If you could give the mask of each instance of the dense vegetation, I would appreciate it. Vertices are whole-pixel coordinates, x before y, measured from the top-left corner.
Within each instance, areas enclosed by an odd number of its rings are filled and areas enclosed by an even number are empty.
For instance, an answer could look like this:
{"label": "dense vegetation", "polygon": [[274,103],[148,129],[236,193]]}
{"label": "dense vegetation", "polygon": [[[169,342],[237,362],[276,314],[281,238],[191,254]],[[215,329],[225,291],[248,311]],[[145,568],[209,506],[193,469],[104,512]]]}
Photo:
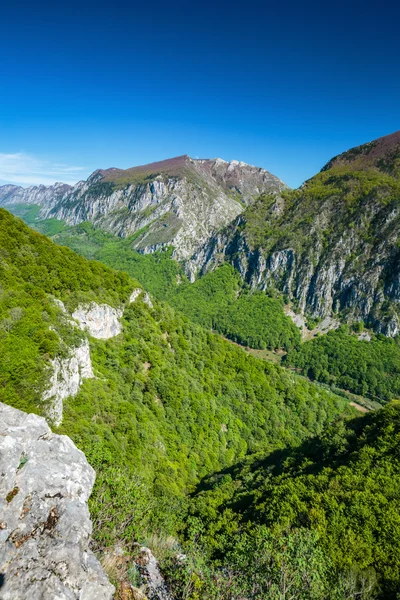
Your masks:
{"label": "dense vegetation", "polygon": [[[178,599],[278,599],[292,597],[306,600],[395,598],[400,589],[400,525],[398,512],[400,484],[400,405],[391,404],[379,412],[348,422],[351,411],[345,400],[279,367],[257,359],[188,320],[166,304],[155,300],[152,308],[140,298],[124,309],[123,334],[109,340],[89,340],[96,379],[86,380],[77,396],[64,403],[64,422],[58,430],[71,436],[95,468],[98,476],[90,504],[98,550],[120,542],[129,549],[134,538],[163,550],[161,559]],[[65,352],[83,335],[68,325],[53,298],[62,299],[70,312],[78,302],[96,300],[122,306],[137,283],[128,276],[87,260],[35,233],[5,211],[0,211],[0,344],[0,399],[25,410],[46,411],[40,400],[51,358]],[[234,272],[224,266],[200,289],[196,297],[206,299],[209,285],[233,286],[227,305],[239,307],[248,298],[245,292],[235,301]],[[328,350],[317,347],[323,339],[336,346],[335,337],[375,349],[386,361],[384,347],[397,342],[378,338],[372,342],[358,342],[343,329],[303,345],[307,350],[314,343],[319,356]],[[174,557],[179,546],[164,541],[179,532],[187,559],[179,562]]]}
{"label": "dense vegetation", "polygon": [[229,338],[243,345],[258,349],[276,349],[281,348],[288,349],[300,344],[300,334],[298,329],[284,313],[283,299],[279,295],[269,296],[262,292],[252,292],[244,286],[237,271],[231,266],[226,264],[192,283],[184,283],[172,290],[167,297],[168,302],[180,310],[192,320],[210,329],[214,329]]}
{"label": "dense vegetation", "polygon": [[285,358],[285,363],[298,368],[311,379],[340,387],[361,395],[370,397],[379,401],[385,401],[400,397],[400,342],[398,338],[388,338],[382,335],[375,336],[369,341],[359,341],[356,336],[349,333],[348,327],[343,326],[337,330],[316,338],[303,344],[300,348],[291,350]]}
{"label": "dense vegetation", "polygon": [[133,285],[125,274],[112,271],[96,262],[89,262],[64,247],[58,247],[43,236],[31,230],[4,210],[0,208],[0,343],[1,347],[0,366],[0,400],[7,402],[23,410],[38,411],[37,401],[45,384],[47,367],[51,358],[66,351],[66,345],[74,345],[82,337],[66,323],[61,311],[52,298],[62,299],[71,310],[81,301],[103,301],[118,306],[127,296]]}
{"label": "dense vegetation", "polygon": [[[291,450],[274,452],[261,460],[246,460],[222,473],[203,480],[191,501],[187,523],[187,536],[193,549],[197,548],[197,561],[178,567],[177,587],[196,578],[201,598],[284,598],[288,597],[313,599],[376,598],[395,599],[400,590],[400,404],[396,403],[352,421],[340,420],[325,429],[321,435]],[[217,591],[210,589],[210,581]]]}
{"label": "dense vegetation", "polygon": [[[64,421],[59,431],[70,435],[87,456],[97,471],[96,485],[90,502],[98,548],[124,542],[129,548],[133,539],[142,540],[156,534],[162,538],[179,530],[188,492],[203,478],[217,470],[228,468],[248,455],[269,452],[298,444],[313,434],[317,434],[338,415],[351,411],[344,400],[278,367],[256,359],[217,336],[191,323],[167,305],[155,301],[152,308],[139,299],[124,310],[124,333],[108,341],[90,340],[90,348],[96,379],[86,380],[77,396],[64,403]],[[1,285],[1,310],[0,399],[24,410],[47,411],[40,399],[48,374],[49,362],[53,356],[68,352],[68,345],[75,343],[82,334],[71,328],[53,298],[61,299],[71,311],[77,302],[96,300],[121,305],[137,284],[126,275],[116,273],[96,262],[89,262],[32,231],[5,211],[0,211]]]}
{"label": "dense vegetation", "polygon": [[237,271],[231,266],[226,264],[193,283],[188,282],[181,267],[171,257],[171,250],[159,252],[152,255],[143,255],[131,249],[136,235],[124,240],[96,229],[90,223],[84,223],[74,227],[67,227],[60,222],[53,219],[42,221],[35,221],[37,213],[32,207],[11,207],[28,222],[47,235],[53,235],[58,244],[64,244],[89,259],[96,259],[113,268],[124,271],[137,279],[149,291],[158,298],[166,301],[193,321],[209,329],[213,329],[238,343],[258,349],[270,349],[283,348],[287,350],[300,343],[300,335],[298,329],[284,313],[282,298],[276,294],[267,295],[261,292],[252,293],[243,283]]}
{"label": "dense vegetation", "polygon": [[[339,413],[346,410],[346,402],[279,368],[254,358],[216,336],[185,320],[166,305],[155,304],[152,310],[140,300],[124,310],[124,335],[106,342],[93,340],[91,344],[92,358],[99,379],[87,381],[76,398],[67,402],[62,430],[73,438],[84,451],[100,473],[115,465],[123,465],[125,483],[139,476],[153,499],[181,499],[200,478],[251,453],[265,451],[297,443],[312,433],[318,432]],[[113,517],[126,518],[136,510],[133,498],[126,506],[111,507]],[[104,524],[99,536],[104,542],[116,536],[114,522]],[[158,502],[152,518],[153,526],[163,513]],[[138,522],[136,533],[143,533],[144,523]],[[93,501],[94,514],[104,506],[96,506],[96,495]]]}

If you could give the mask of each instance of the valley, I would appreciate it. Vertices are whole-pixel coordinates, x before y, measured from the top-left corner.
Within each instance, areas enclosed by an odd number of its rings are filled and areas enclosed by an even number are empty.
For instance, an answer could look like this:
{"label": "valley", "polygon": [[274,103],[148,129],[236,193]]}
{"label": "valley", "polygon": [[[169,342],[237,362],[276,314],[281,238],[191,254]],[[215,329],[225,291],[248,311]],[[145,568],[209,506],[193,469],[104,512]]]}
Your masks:
{"label": "valley", "polygon": [[[340,155],[298,190],[291,190],[267,171],[236,161],[190,159],[186,156],[127,170],[100,170],[75,186],[0,187],[0,237],[0,401],[22,411],[46,417],[56,433],[70,437],[97,473],[89,505],[93,528],[92,547],[122,599],[122,589],[141,587],[140,570],[135,561],[137,544],[152,548],[175,600],[254,598],[282,598],[282,580],[292,580],[294,597],[306,600],[395,599],[400,581],[398,503],[400,499],[399,439],[400,357],[397,286],[398,268],[399,136],[395,134]],[[110,565],[116,550],[134,565],[120,574]]]}

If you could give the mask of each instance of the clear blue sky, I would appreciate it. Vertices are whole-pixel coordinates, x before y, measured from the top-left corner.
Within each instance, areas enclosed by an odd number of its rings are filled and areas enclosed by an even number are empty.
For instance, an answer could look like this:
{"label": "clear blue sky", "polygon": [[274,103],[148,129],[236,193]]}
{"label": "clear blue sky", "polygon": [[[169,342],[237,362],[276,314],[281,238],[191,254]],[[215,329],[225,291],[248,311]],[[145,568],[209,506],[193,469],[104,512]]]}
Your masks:
{"label": "clear blue sky", "polygon": [[120,2],[56,2],[46,4],[39,1],[2,4],[0,28],[0,180],[24,183],[79,180],[95,169],[115,166],[124,168],[186,153],[192,156],[234,158],[266,168],[294,187],[315,173],[332,156],[348,148],[400,129],[400,67],[399,4],[383,0],[371,2],[338,1],[334,2],[253,1],[241,2]]}

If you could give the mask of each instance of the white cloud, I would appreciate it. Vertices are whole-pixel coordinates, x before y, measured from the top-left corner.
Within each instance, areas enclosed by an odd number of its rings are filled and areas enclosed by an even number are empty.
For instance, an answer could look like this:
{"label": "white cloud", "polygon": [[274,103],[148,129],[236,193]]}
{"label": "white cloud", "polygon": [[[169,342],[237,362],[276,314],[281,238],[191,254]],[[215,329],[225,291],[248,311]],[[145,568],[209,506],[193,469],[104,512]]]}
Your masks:
{"label": "white cloud", "polygon": [[21,153],[10,154],[0,153],[0,181],[2,182],[19,184],[24,185],[32,185],[39,184],[50,185],[56,182],[61,182],[73,184],[82,179],[86,178],[88,174],[85,167],[71,166],[63,164],[49,162],[21,152]]}

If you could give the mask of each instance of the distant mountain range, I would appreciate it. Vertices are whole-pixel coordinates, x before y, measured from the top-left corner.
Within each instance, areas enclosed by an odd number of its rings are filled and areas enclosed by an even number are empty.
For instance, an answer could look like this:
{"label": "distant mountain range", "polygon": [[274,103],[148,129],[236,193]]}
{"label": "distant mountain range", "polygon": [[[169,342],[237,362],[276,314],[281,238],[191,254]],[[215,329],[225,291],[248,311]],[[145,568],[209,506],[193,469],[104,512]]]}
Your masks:
{"label": "distant mountain range", "polygon": [[284,183],[266,170],[235,161],[227,162],[221,159],[193,159],[185,155],[175,158],[125,170],[113,168],[95,171],[88,179],[71,186],[59,183],[49,187],[36,186],[25,189],[18,186],[7,185],[0,187],[0,205],[5,207],[17,204],[35,204],[41,207],[40,218],[57,218],[73,225],[89,220],[98,227],[122,237],[137,234],[134,247],[142,252],[150,252],[172,244],[175,248],[174,255],[177,259],[188,259],[207,242],[214,233],[230,222],[263,192],[279,192],[286,187]]}
{"label": "distant mountain range", "polygon": [[87,180],[72,187],[62,184],[24,189],[16,186],[0,186],[0,205],[11,207],[16,204],[35,204],[40,206],[39,219],[57,218],[72,226],[88,220],[97,227],[122,237],[132,236],[132,248],[142,253],[150,253],[169,246],[173,247],[173,258],[182,261],[191,281],[225,262],[232,264],[252,289],[281,291],[297,313],[318,319],[335,317],[343,321],[364,321],[368,326],[389,336],[400,333],[400,211],[400,131],[347,151],[334,158],[317,174],[297,190],[292,190],[268,171],[236,161],[226,162],[220,159],[195,159],[185,156],[126,170],[112,169],[95,171]]}

